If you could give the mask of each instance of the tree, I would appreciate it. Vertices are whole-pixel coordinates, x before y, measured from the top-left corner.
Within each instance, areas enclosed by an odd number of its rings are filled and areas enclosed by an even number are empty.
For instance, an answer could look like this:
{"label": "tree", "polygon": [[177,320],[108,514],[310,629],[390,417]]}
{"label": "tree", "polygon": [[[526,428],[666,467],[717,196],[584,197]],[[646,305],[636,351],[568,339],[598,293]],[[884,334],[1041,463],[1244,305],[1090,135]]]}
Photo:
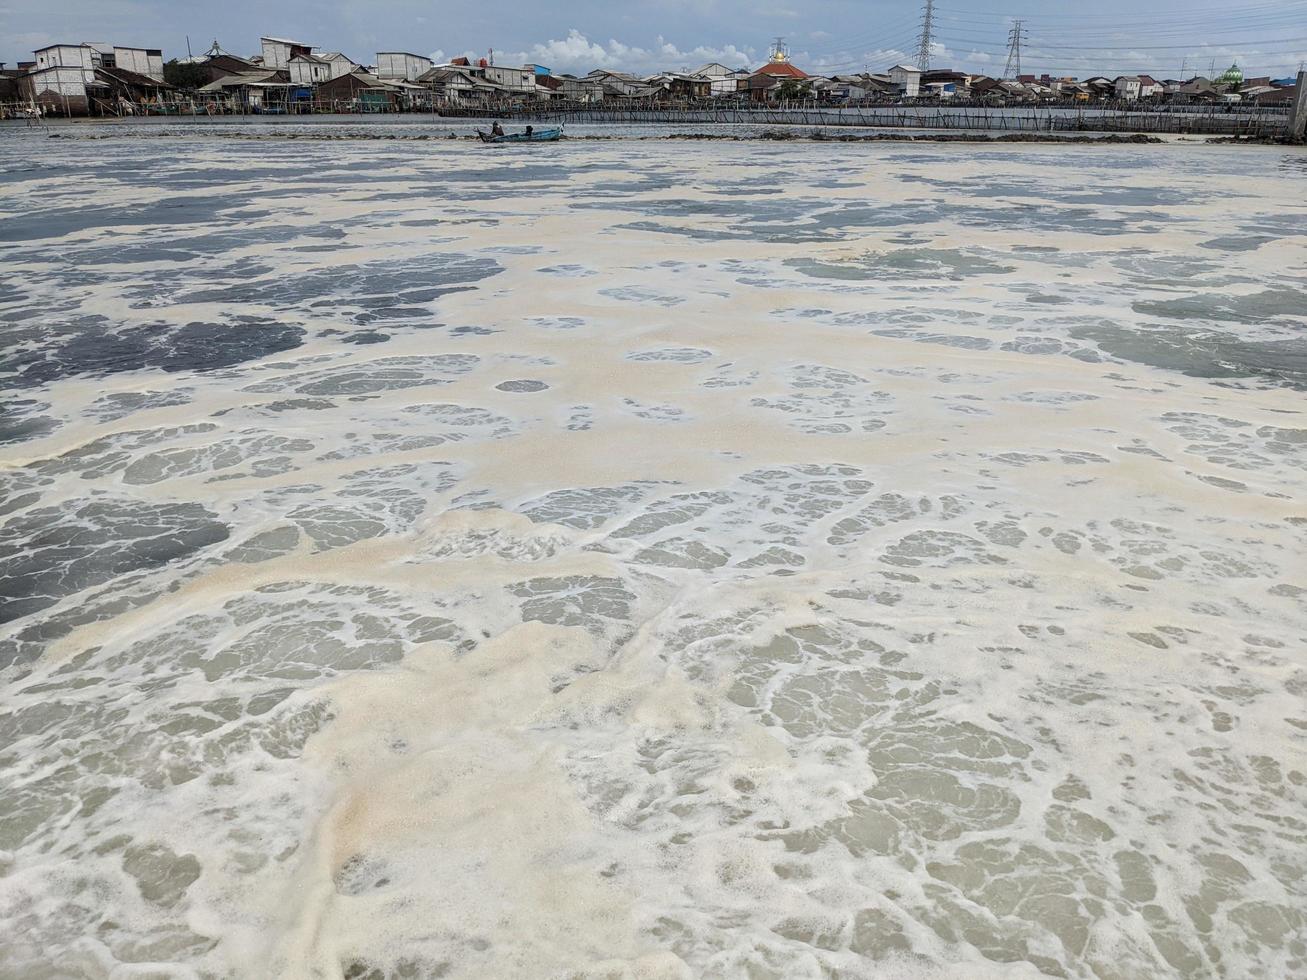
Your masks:
{"label": "tree", "polygon": [[169,84],[181,90],[195,90],[210,82],[210,76],[208,70],[199,64],[179,62],[176,58],[167,62],[164,66],[164,80]]}
{"label": "tree", "polygon": [[777,99],[784,101],[796,101],[807,98],[810,94],[811,86],[809,82],[790,78],[783,81],[777,89]]}

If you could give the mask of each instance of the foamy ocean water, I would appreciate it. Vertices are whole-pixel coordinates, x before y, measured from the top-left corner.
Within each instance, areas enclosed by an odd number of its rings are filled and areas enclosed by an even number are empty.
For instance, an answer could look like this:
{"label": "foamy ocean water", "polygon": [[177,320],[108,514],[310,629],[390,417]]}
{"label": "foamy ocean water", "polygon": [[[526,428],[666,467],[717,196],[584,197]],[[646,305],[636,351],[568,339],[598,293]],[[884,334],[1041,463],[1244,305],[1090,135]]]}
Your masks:
{"label": "foamy ocean water", "polygon": [[1307,159],[1302,150],[1203,146],[1022,146],[609,142],[482,150],[466,143],[55,139],[10,129],[0,141],[0,620],[0,975],[9,978],[1013,978],[1307,977]]}

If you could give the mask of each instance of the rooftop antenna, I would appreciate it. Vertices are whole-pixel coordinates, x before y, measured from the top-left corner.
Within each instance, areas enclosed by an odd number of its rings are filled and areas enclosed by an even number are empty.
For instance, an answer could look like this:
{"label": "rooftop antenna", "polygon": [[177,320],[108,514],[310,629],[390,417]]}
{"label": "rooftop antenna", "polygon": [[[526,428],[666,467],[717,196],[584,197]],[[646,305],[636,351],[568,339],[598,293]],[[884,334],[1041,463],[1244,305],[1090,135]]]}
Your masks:
{"label": "rooftop antenna", "polygon": [[784,36],[777,36],[774,41],[772,51],[770,55],[770,61],[774,63],[783,63],[788,61],[789,55]]}
{"label": "rooftop antenna", "polygon": [[917,62],[917,67],[924,72],[929,68],[931,46],[933,42],[933,0],[925,0],[919,44]]}
{"label": "rooftop antenna", "polygon": [[490,66],[494,66],[494,55],[493,48],[488,48],[488,63]]}
{"label": "rooftop antenna", "polygon": [[1021,46],[1022,40],[1027,38],[1029,34],[1023,29],[1023,20],[1017,19],[1009,33],[1008,39],[1009,45],[1008,57],[1005,69],[1004,78],[1010,80],[1016,80],[1021,75]]}

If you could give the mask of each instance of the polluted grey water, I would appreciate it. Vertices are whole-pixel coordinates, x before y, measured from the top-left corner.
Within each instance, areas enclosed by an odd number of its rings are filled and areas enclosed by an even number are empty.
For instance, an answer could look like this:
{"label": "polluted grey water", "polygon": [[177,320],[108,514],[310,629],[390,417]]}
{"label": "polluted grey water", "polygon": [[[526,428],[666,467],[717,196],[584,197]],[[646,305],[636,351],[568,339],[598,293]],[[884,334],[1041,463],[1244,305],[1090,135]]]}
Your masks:
{"label": "polluted grey water", "polygon": [[1307,155],[1292,148],[597,142],[486,150],[465,142],[214,140],[70,128],[106,140],[0,133],[0,386],[0,976],[7,978],[680,978],[1287,977],[1307,975]]}

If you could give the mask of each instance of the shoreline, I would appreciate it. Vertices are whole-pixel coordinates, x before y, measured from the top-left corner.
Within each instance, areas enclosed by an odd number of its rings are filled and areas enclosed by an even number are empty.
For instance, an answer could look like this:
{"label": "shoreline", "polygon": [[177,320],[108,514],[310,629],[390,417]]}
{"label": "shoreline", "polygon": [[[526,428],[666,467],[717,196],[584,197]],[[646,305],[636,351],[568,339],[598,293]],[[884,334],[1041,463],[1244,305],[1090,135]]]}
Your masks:
{"label": "shoreline", "polygon": [[[1286,136],[1250,135],[1125,133],[1117,132],[1059,132],[1019,131],[994,134],[981,129],[935,130],[924,131],[914,128],[877,128],[869,132],[844,132],[816,126],[795,125],[730,132],[592,132],[563,134],[562,142],[659,141],[705,142],[912,143],[1128,145],[1208,144],[1300,147],[1306,144]],[[350,124],[330,123],[331,130],[296,132],[294,126],[267,130],[278,123],[214,122],[190,119],[141,125],[137,119],[64,121],[39,127],[51,139],[85,140],[203,138],[254,141],[333,141],[477,142],[476,132],[365,132],[369,124],[353,124],[359,128],[339,131]],[[37,127],[14,127],[33,132]]]}
{"label": "shoreline", "polygon": [[[1173,142],[1154,135],[1109,133],[1099,136],[1080,134],[1066,136],[1038,133],[1010,133],[992,136],[977,132],[927,133],[898,132],[863,134],[798,133],[784,130],[770,130],[754,134],[675,133],[659,135],[589,134],[576,136],[563,135],[561,142],[659,141],[756,142],[764,141],[830,143],[883,142],[974,143],[1163,144]],[[479,142],[476,134],[432,134],[406,135],[391,133],[281,133],[224,131],[216,129],[188,131],[145,131],[67,134],[63,132],[49,132],[48,139],[103,140],[126,138],[217,138],[253,141],[370,141],[439,142],[462,141]],[[1200,140],[1202,142],[1231,142],[1230,138]]]}

